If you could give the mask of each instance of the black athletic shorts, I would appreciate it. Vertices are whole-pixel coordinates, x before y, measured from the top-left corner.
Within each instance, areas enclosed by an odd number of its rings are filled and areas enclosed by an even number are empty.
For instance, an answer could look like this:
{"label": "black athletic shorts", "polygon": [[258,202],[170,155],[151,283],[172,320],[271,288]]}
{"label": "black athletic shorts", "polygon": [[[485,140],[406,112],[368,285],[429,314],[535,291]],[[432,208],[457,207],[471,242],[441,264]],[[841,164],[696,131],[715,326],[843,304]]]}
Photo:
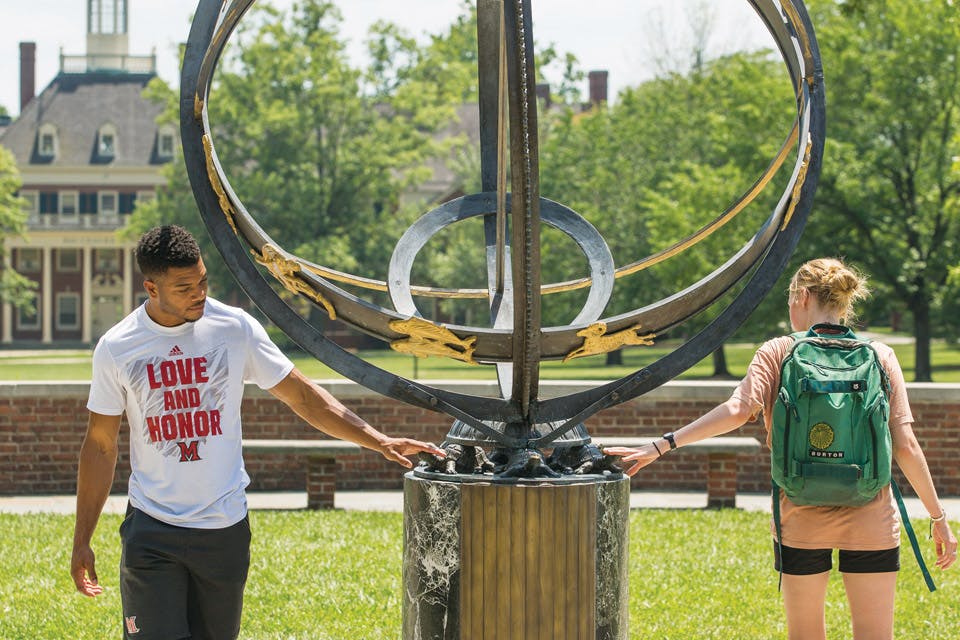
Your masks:
{"label": "black athletic shorts", "polygon": [[164,523],[129,505],[120,530],[122,546],[120,566],[120,588],[122,601],[124,638],[128,640],[234,640],[239,634],[243,595],[250,559],[250,526],[247,518],[230,527],[219,529],[201,529],[178,527]]}
{"label": "black athletic shorts", "polygon": [[[887,550],[869,551],[855,551],[840,549],[838,554],[839,560],[839,571],[843,573],[875,573],[896,572],[900,569],[899,546]],[[782,550],[783,573],[790,575],[812,575],[829,571],[832,567],[832,549],[798,549],[783,545]],[[781,571],[781,561],[780,546],[774,541],[775,570]]]}

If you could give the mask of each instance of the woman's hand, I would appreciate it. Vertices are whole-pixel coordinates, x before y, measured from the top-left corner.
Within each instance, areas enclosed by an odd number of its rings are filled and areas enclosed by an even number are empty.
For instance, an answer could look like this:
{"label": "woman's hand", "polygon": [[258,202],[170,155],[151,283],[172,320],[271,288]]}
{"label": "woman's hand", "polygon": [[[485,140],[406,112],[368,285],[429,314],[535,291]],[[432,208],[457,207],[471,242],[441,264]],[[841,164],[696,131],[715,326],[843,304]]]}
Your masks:
{"label": "woman's hand", "polygon": [[958,543],[946,519],[933,523],[931,534],[934,540],[937,556],[936,565],[942,570],[949,568],[957,559],[957,553]]}
{"label": "woman's hand", "polygon": [[605,447],[602,449],[604,454],[616,457],[620,457],[624,463],[634,463],[624,472],[629,476],[633,476],[642,468],[648,465],[660,457],[660,453],[652,443],[638,448],[622,447]]}

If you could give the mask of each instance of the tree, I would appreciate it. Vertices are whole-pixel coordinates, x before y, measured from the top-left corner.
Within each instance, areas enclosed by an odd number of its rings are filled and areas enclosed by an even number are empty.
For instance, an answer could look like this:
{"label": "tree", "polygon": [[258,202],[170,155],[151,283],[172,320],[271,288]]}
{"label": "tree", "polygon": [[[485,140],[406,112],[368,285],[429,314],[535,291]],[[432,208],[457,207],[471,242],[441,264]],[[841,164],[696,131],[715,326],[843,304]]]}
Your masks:
{"label": "tree", "polygon": [[957,238],[960,231],[960,173],[956,160],[960,153],[960,14],[953,0],[919,0],[907,3],[890,0],[859,0],[855,2],[812,1],[810,5],[822,50],[828,96],[828,139],[815,212],[807,238],[829,255],[841,248],[847,257],[867,271],[884,297],[887,307],[905,306],[913,321],[916,360],[915,381],[932,380],[930,348],[937,302],[952,270],[959,266]]}
{"label": "tree", "polygon": [[[593,221],[607,240],[619,267],[673,245],[717,216],[764,171],[792,124],[791,90],[782,66],[769,60],[765,53],[732,55],[704,62],[687,73],[670,73],[623,92],[614,106],[580,115],[571,111],[549,118],[541,153],[541,187],[544,196],[564,202]],[[752,206],[707,241],[660,265],[618,280],[608,314],[620,313],[666,297],[703,277],[745,243],[769,212],[786,180],[781,176]],[[682,326],[676,333],[694,332],[717,314],[712,310]],[[775,324],[783,314],[778,314],[752,320],[757,326]],[[718,376],[726,373],[721,350],[715,361]]]}
{"label": "tree", "polygon": [[[24,211],[24,201],[19,197],[18,192],[22,184],[14,157],[6,148],[0,146],[0,239],[12,235],[23,236],[26,232],[27,215]],[[36,283],[22,276],[11,266],[5,265],[0,276],[0,298],[20,309],[32,310],[35,296]]]}
{"label": "tree", "polygon": [[[302,0],[285,13],[267,5],[252,9],[224,54],[208,104],[218,155],[234,190],[260,225],[281,245],[305,259],[338,269],[384,279],[391,249],[418,207],[405,207],[400,197],[431,176],[429,160],[445,155],[456,141],[440,139],[437,133],[455,118],[455,107],[463,101],[469,61],[450,57],[469,41],[470,15],[454,24],[448,33],[434,35],[424,47],[391,24],[376,23],[367,39],[372,62],[366,70],[353,66],[339,33],[341,17],[334,3],[321,0]],[[188,227],[198,224],[182,160],[167,166],[168,185],[154,201],[139,208],[132,223],[137,231],[160,221],[189,221]],[[178,103],[170,90],[156,83],[149,87],[155,98],[169,105],[162,117],[176,123]]]}

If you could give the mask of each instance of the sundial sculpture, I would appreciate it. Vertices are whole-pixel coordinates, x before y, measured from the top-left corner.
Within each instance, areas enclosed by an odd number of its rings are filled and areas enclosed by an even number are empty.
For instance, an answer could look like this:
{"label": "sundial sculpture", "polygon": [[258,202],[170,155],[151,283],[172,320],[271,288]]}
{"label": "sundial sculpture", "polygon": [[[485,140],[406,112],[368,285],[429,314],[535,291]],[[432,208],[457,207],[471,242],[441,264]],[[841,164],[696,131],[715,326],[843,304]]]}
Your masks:
{"label": "sundial sculpture", "polygon": [[[785,62],[796,98],[796,121],[763,175],[732,205],[692,235],[659,252],[617,267],[602,235],[580,213],[540,195],[532,0],[477,0],[478,34],[481,191],[447,202],[424,214],[397,241],[385,283],[299,259],[270,238],[236,196],[217,158],[214,127],[208,116],[208,100],[218,60],[234,29],[254,0],[200,0],[189,36],[181,76],[181,129],[183,150],[194,194],[211,236],[243,288],[271,320],[305,350],[347,378],[385,396],[455,418],[446,442],[456,462],[421,465],[415,473],[422,477],[493,483],[575,483],[595,478],[608,462],[592,444],[584,423],[592,414],[655,389],[712,353],[743,322],[780,277],[807,221],[819,173],[825,137],[825,103],[819,51],[806,9],[800,0],[747,0],[771,33]],[[766,187],[792,154],[792,173],[776,207],[741,249],[696,283],[654,303],[613,316],[603,316],[617,278],[628,277],[667,259],[682,260],[686,251],[731,220]],[[430,290],[410,285],[411,268],[419,250],[444,228],[478,215],[483,218],[487,262],[489,326],[443,325],[423,317],[414,298],[418,296],[477,297],[477,290]],[[497,366],[500,398],[481,397],[441,389],[385,371],[340,348],[284,302],[264,276],[272,276],[288,290],[309,299],[333,319],[378,338],[398,351]],[[648,344],[701,311],[743,280],[741,291],[708,326],[666,356],[622,378],[585,391],[548,399],[538,397],[540,362],[608,352],[629,344]],[[589,263],[589,275],[559,283],[541,283],[540,228],[545,223],[563,232],[577,244]],[[541,326],[540,300],[543,294],[589,287],[585,306],[567,326]],[[392,308],[357,297],[339,286],[343,283],[390,293]],[[485,464],[484,449],[496,467],[492,473]],[[554,450],[553,464],[545,457],[544,450]]]}

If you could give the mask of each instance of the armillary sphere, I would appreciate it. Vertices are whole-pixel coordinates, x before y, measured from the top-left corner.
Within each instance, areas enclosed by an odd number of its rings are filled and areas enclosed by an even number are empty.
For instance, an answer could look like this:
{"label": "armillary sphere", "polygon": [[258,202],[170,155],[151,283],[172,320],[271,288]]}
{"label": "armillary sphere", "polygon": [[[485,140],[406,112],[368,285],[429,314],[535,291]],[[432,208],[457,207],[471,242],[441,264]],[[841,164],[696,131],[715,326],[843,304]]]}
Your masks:
{"label": "armillary sphere", "polygon": [[[651,391],[709,355],[742,323],[777,281],[798,241],[809,214],[820,169],[825,135],[825,99],[819,50],[806,8],[800,0],[748,0],[777,43],[795,92],[797,116],[769,167],[735,203],[692,235],[659,252],[617,268],[602,236],[581,214],[540,195],[537,109],[531,0],[477,0],[478,32],[481,191],[447,202],[426,213],[398,239],[385,282],[337,271],[302,259],[283,249],[260,227],[235,194],[219,162],[207,104],[216,65],[233,31],[255,0],[200,0],[189,35],[181,76],[181,132],[186,165],[201,215],[220,252],[244,289],[272,321],[305,350],[341,374],[385,396],[455,417],[448,441],[462,446],[491,445],[511,455],[521,453],[520,464],[498,468],[506,476],[556,476],[547,467],[526,464],[543,449],[581,448],[591,442],[583,422],[598,411]],[[615,281],[682,254],[735,217],[758,196],[792,155],[791,179],[768,218],[742,248],[701,280],[659,301],[618,315],[603,317]],[[478,293],[489,300],[490,327],[446,325],[422,317],[414,298],[422,296],[477,297],[477,290],[432,289],[410,285],[411,268],[418,252],[438,231],[470,217],[483,217],[489,285]],[[479,397],[437,388],[390,373],[346,352],[290,307],[267,282],[268,273],[287,289],[314,302],[333,319],[385,341],[395,350],[497,366],[501,398]],[[586,391],[545,400],[538,397],[540,361],[608,352],[630,344],[646,344],[706,308],[741,280],[746,285],[709,325],[669,354],[623,378]],[[590,276],[551,285],[540,282],[540,224],[549,224],[574,240],[588,259]],[[566,326],[541,326],[541,295],[580,288],[590,289],[582,311]],[[394,308],[372,303],[345,291],[341,283],[389,292]]]}

